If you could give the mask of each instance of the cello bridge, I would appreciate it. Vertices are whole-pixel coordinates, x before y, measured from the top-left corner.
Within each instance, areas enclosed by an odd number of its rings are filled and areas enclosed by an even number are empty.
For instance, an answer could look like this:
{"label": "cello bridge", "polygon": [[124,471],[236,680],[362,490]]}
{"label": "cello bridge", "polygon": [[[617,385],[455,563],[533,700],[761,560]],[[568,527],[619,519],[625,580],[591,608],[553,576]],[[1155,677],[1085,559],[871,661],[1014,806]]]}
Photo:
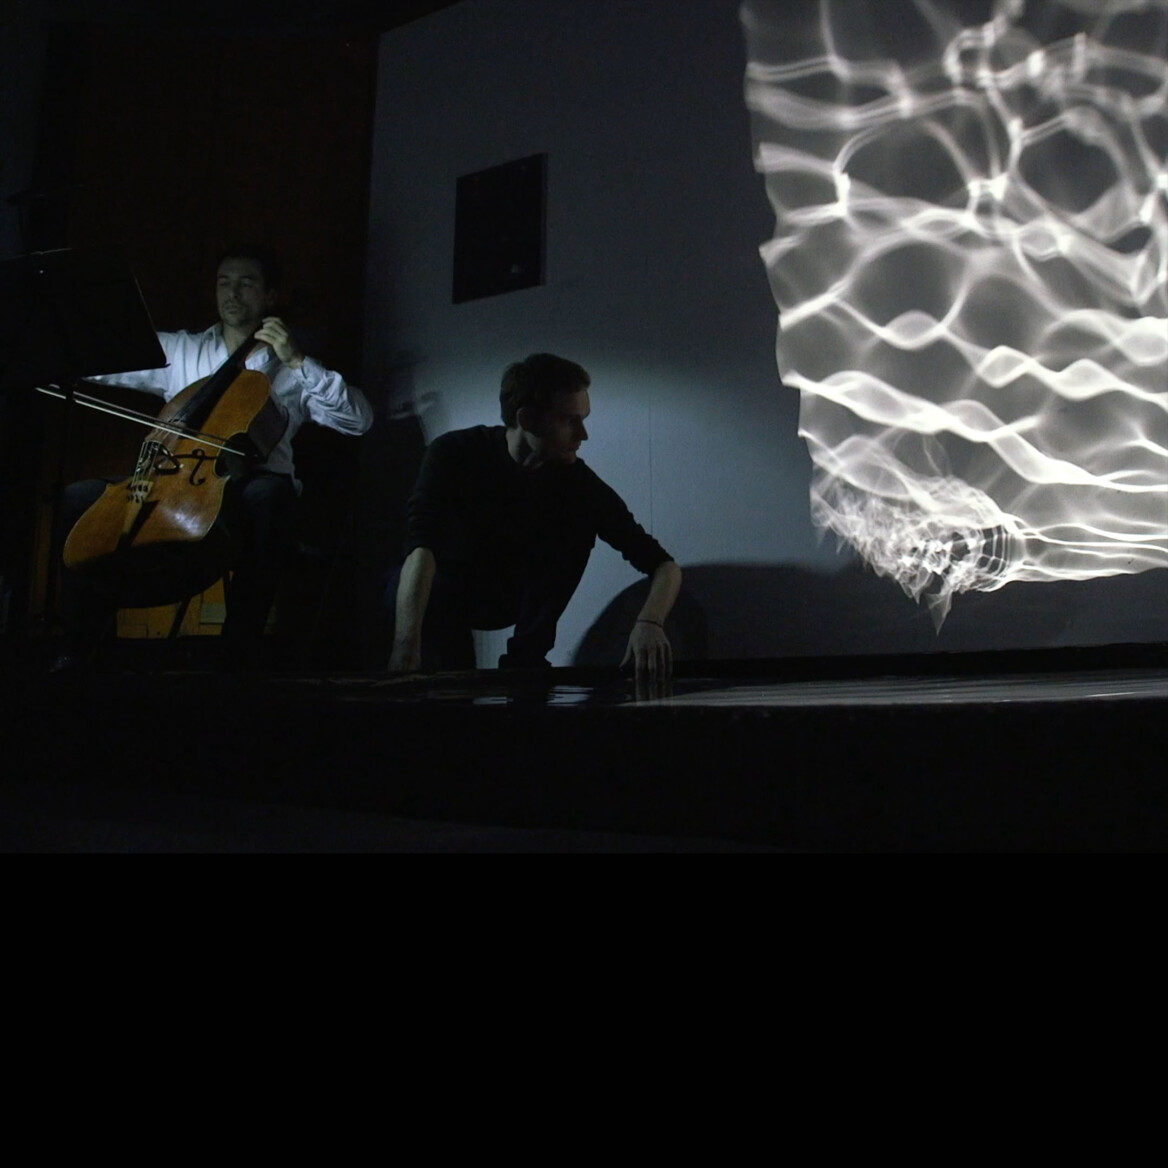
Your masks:
{"label": "cello bridge", "polygon": [[181,465],[164,443],[157,440],[147,440],[142,446],[134,473],[126,485],[132,502],[140,505],[146,502],[151,490],[154,476],[160,474],[175,474],[181,469]]}

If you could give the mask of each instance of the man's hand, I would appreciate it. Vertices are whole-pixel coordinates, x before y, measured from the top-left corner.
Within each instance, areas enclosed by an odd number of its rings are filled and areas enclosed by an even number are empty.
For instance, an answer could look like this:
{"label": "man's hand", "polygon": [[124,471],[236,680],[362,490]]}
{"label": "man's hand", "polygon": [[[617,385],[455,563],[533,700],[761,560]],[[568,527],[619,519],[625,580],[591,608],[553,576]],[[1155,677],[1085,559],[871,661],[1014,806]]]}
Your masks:
{"label": "man's hand", "polygon": [[297,345],[290,331],[281,319],[276,317],[268,317],[263,320],[262,326],[255,334],[257,339],[269,344],[281,362],[292,369],[299,369],[305,357]]}
{"label": "man's hand", "polygon": [[402,642],[395,642],[388,666],[389,672],[406,673],[414,673],[420,670],[422,656],[420,646],[411,640]]}
{"label": "man's hand", "polygon": [[635,672],[635,685],[638,698],[662,696],[671,679],[672,673],[672,649],[662,627],[654,622],[638,620],[633,629],[624,658],[621,663],[621,669],[633,661]]}
{"label": "man's hand", "polygon": [[659,565],[652,575],[648,597],[637,618],[620,668],[624,668],[632,660],[635,665],[635,697],[639,700],[669,696],[672,673],[672,649],[662,627],[679,593],[682,573],[676,562],[668,560]]}

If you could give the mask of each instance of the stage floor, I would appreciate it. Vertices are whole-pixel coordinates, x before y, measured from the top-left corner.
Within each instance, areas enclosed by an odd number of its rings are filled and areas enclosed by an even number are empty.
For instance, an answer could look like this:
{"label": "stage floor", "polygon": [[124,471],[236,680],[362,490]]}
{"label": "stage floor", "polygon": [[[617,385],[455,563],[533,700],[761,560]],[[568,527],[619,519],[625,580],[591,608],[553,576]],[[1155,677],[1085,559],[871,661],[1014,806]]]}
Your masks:
{"label": "stage floor", "polygon": [[[971,851],[1162,850],[1168,845],[1168,664],[1160,649],[1135,652],[1130,663],[1097,653],[971,659],[752,662],[682,667],[669,695],[640,700],[630,679],[614,670],[556,670],[537,675],[482,672],[415,677],[283,674],[227,676],[196,670],[149,670],[70,678],[20,677],[4,707],[6,850],[117,850],[121,850],[500,851]],[[226,826],[217,841],[207,819]]]}
{"label": "stage floor", "polygon": [[331,700],[382,702],[392,704],[424,702],[476,706],[507,705],[520,700],[556,708],[603,705],[635,712],[650,709],[909,706],[1002,703],[1072,703],[1101,700],[1168,700],[1168,673],[1112,669],[1067,675],[1035,673],[1006,676],[871,677],[859,680],[821,680],[760,683],[747,679],[683,676],[670,683],[668,696],[638,696],[634,682],[622,676],[565,680],[561,677],[582,671],[553,670],[543,685],[536,677],[513,682],[495,672],[441,674],[421,679],[371,679],[365,675],[273,681],[291,688],[309,686],[328,692]]}

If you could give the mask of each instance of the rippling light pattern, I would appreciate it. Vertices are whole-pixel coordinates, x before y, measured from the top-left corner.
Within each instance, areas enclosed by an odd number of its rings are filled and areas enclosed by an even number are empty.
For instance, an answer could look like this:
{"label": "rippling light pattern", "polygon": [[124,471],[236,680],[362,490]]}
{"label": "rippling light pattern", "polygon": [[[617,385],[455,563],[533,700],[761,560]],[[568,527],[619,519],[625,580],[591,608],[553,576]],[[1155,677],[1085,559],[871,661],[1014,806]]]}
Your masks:
{"label": "rippling light pattern", "polygon": [[1168,567],[1168,0],[748,0],[742,10],[749,54],[746,91],[755,126],[756,160],[777,215],[776,236],[762,250],[780,312],[779,365],[783,380],[801,393],[800,430],[813,458],[812,517],[915,599],[926,598],[939,629],[957,592],[998,589],[1013,581],[1078,580]]}

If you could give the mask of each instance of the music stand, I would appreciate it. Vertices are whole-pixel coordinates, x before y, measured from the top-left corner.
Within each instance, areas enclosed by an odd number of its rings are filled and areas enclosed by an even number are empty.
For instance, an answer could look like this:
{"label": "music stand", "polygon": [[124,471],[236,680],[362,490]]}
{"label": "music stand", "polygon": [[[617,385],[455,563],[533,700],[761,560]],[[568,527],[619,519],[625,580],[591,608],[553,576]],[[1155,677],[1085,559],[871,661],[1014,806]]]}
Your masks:
{"label": "music stand", "polygon": [[67,387],[79,378],[161,367],[167,363],[136,279],[124,258],[108,247],[35,253],[0,262],[0,392],[31,389],[39,384],[54,383]]}
{"label": "music stand", "polygon": [[[49,383],[61,386],[65,401],[54,495],[51,544],[56,547],[60,505],[64,484],[66,439],[75,383],[86,377],[163,367],[167,363],[137,282],[126,260],[111,248],[87,248],[33,253],[0,262],[0,393],[27,392]],[[55,555],[49,556],[46,596],[51,607],[58,570]]]}

